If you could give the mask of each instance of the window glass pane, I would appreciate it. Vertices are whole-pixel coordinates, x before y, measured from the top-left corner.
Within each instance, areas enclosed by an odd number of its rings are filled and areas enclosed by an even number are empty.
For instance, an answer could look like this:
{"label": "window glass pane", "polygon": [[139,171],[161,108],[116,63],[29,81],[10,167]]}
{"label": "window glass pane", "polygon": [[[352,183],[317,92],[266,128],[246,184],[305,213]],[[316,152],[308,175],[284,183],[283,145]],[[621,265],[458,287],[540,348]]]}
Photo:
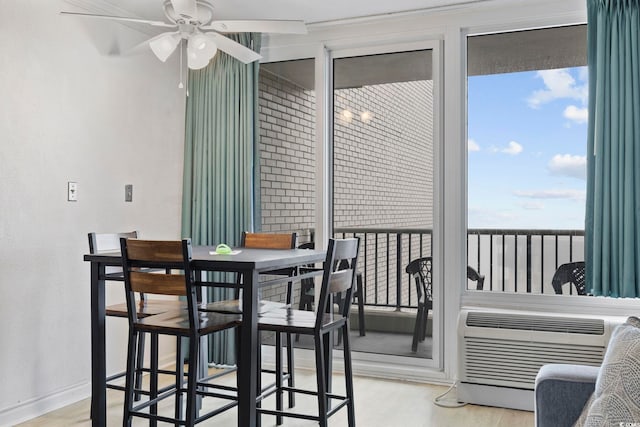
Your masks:
{"label": "window glass pane", "polygon": [[[276,233],[298,232],[298,244],[311,241],[315,222],[315,120],[314,59],[300,60],[261,64],[259,77],[260,159],[261,231]],[[267,287],[261,290],[263,299],[286,302],[287,285]],[[293,288],[292,305],[297,308],[300,300],[300,285],[298,281]]]}
{"label": "window glass pane", "polygon": [[[584,260],[583,246],[586,178],[587,111],[586,24],[564,27],[472,36],[468,38],[468,264],[485,277],[483,291],[499,291],[523,293],[554,293],[552,278],[557,268],[564,263]],[[564,293],[575,292],[575,288],[566,285]],[[468,289],[476,289],[476,282],[468,281]]]}
{"label": "window glass pane", "polygon": [[[354,350],[361,352],[431,358],[432,343],[431,320],[418,321],[433,316],[431,296],[418,298],[415,281],[405,272],[406,265],[415,258],[431,256],[431,238],[433,226],[433,103],[432,50],[414,51],[334,59],[333,211],[334,235],[339,237],[357,235],[363,240],[359,264],[363,287],[364,331],[354,330]],[[360,320],[357,316],[360,308],[355,302],[352,311],[352,328],[358,328]],[[415,326],[425,327],[419,334],[415,352],[412,348]],[[419,305],[425,309],[417,314]]]}
{"label": "window glass pane", "polygon": [[314,59],[300,60],[261,64],[260,69],[259,103],[260,125],[261,220],[262,232],[298,232],[300,243],[309,241],[315,224],[315,118]]}

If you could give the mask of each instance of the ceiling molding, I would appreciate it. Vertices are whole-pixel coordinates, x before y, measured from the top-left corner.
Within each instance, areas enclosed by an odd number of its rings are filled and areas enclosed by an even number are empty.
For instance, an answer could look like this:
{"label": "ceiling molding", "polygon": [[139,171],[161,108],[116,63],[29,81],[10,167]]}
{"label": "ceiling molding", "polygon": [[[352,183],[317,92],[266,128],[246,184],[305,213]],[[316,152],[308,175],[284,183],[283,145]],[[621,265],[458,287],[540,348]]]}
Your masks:
{"label": "ceiling molding", "polygon": [[458,9],[467,8],[482,3],[491,2],[495,0],[453,0],[442,4],[418,9],[396,12],[394,12],[357,17],[333,20],[321,21],[307,23],[307,27],[311,29],[319,29],[344,25],[360,24],[367,23],[373,23],[392,18],[399,18],[408,17],[430,13],[454,10]]}

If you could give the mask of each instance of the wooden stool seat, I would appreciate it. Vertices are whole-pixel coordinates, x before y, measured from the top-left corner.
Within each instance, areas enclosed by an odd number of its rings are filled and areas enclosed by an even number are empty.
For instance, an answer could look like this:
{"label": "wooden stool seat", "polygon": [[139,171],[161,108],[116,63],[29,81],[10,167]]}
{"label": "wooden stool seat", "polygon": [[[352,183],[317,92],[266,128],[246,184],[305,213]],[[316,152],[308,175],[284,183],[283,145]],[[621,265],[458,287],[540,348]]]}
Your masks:
{"label": "wooden stool seat", "polygon": [[[203,304],[198,308],[203,311],[209,311],[221,313],[236,314],[242,314],[242,302],[238,299],[233,300],[227,300],[219,301]],[[258,314],[259,316],[275,310],[287,309],[287,305],[288,304],[274,301],[262,300],[259,303]]]}
{"label": "wooden stool seat", "polygon": [[[260,329],[268,331],[296,333],[308,335],[312,334],[317,321],[317,317],[315,313],[310,311],[290,309],[284,310],[276,310],[266,313],[258,319]],[[323,326],[327,328],[338,328],[347,321],[340,316],[333,314],[324,314],[321,321]]]}
{"label": "wooden stool seat", "polygon": [[[163,300],[147,300],[143,301],[140,301],[136,304],[138,308],[136,313],[140,317],[145,317],[159,314],[171,311],[183,310],[187,308],[187,304],[181,301]],[[106,307],[105,312],[106,316],[120,317],[127,318],[127,307],[126,303],[121,303],[119,304],[114,304]]]}
{"label": "wooden stool seat", "polygon": [[[178,310],[145,317],[140,319],[137,327],[139,331],[150,332],[160,332],[166,334],[172,334],[186,336],[190,333],[190,326],[188,314],[186,310]],[[209,312],[200,312],[197,320],[198,324],[196,325],[198,333],[204,335],[223,330],[232,328],[240,325],[242,320],[242,316],[238,315]]]}

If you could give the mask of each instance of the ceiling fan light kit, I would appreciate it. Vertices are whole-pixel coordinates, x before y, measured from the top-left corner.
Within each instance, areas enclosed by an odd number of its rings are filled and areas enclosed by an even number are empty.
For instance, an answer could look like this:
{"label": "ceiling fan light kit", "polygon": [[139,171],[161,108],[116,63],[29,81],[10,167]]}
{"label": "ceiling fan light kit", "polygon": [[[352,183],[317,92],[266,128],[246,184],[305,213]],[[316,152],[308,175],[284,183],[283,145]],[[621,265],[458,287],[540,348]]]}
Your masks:
{"label": "ceiling fan light kit", "polygon": [[206,67],[210,61],[216,54],[218,49],[213,40],[203,34],[199,33],[192,36],[188,39],[187,52],[187,57],[188,67],[192,69],[200,69]]}
{"label": "ceiling fan light kit", "polygon": [[179,32],[175,32],[173,33],[164,33],[154,39],[149,40],[149,46],[153,52],[160,61],[165,62],[168,58],[174,51],[180,42],[182,38]]}
{"label": "ceiling fan light kit", "polygon": [[205,1],[201,0],[166,0],[162,6],[166,17],[169,22],[153,21],[136,18],[69,12],[61,12],[61,14],[139,23],[160,27],[173,28],[173,31],[163,33],[150,39],[146,43],[160,61],[165,62],[177,48],[183,38],[186,42],[187,66],[192,69],[200,69],[206,67],[211,59],[216,55],[218,49],[247,64],[260,59],[260,54],[227,37],[223,33],[255,32],[272,33],[306,34],[306,27],[302,21],[272,20],[241,20],[227,21],[213,20],[213,6]]}

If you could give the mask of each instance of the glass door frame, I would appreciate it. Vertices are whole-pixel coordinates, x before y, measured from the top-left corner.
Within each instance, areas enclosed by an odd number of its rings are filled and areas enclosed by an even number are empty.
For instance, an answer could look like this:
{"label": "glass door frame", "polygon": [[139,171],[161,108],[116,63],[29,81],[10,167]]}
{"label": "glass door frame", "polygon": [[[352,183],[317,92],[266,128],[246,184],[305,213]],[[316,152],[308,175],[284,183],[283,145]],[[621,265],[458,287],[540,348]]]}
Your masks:
{"label": "glass door frame", "polygon": [[[322,84],[322,92],[317,89],[317,93],[323,93],[322,120],[318,119],[318,124],[323,126],[322,132],[318,132],[317,139],[322,145],[317,152],[328,156],[326,160],[317,164],[324,164],[322,174],[318,174],[328,203],[324,204],[323,215],[327,216],[322,220],[316,215],[317,222],[322,224],[329,232],[322,236],[323,242],[332,234],[333,194],[333,142],[334,131],[333,126],[334,114],[333,101],[334,97],[333,72],[334,60],[343,58],[424,50],[432,50],[433,102],[433,177],[434,181],[433,196],[433,246],[432,250],[433,264],[433,294],[443,296],[444,291],[443,278],[443,241],[442,237],[443,199],[443,140],[442,136],[443,124],[443,49],[441,40],[427,40],[423,41],[361,47],[346,47],[329,50],[323,49],[324,60],[316,59],[316,84]],[[397,371],[396,376],[416,376],[415,368],[426,368],[440,371],[444,370],[444,298],[440,297],[433,300],[433,321],[432,326],[433,334],[432,355],[431,359],[353,352],[354,364],[384,364],[385,368]]]}

